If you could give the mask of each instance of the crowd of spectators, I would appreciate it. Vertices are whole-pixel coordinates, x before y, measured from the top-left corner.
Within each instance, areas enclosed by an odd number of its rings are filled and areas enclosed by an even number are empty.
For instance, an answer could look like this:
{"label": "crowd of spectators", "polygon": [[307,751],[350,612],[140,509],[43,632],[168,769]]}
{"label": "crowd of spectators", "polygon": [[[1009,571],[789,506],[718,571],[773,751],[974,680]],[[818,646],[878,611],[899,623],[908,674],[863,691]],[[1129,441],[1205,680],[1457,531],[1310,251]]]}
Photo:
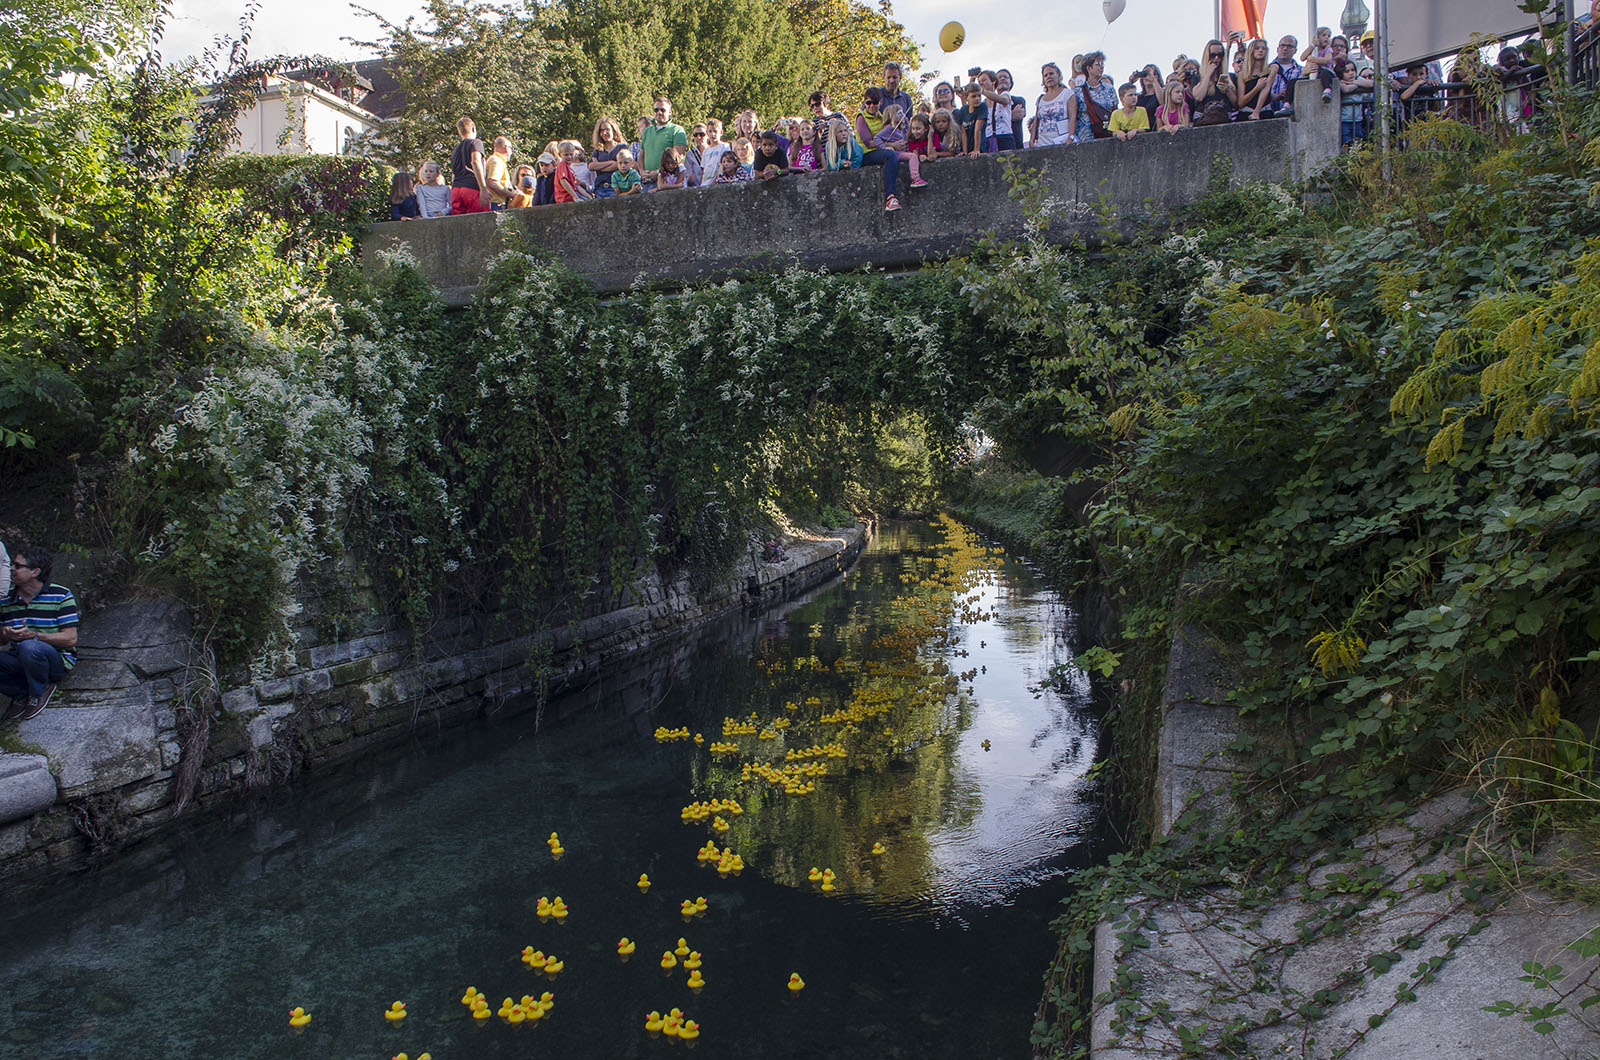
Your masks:
{"label": "crowd of spectators", "polygon": [[[1348,39],[1323,27],[1303,50],[1296,38],[1210,40],[1197,58],[1179,54],[1167,67],[1153,63],[1132,71],[1121,83],[1106,74],[1106,57],[1101,51],[1073,57],[1070,75],[1052,61],[1041,68],[1042,89],[1030,107],[1007,69],[971,68],[966,77],[934,84],[927,98],[907,92],[899,63],[885,63],[882,85],[867,88],[853,117],[837,110],[824,91],[811,93],[807,114],[780,117],[768,124],[753,109],[739,112],[728,128],[714,116],[679,125],[668,96],[656,95],[650,115],[637,117],[631,141],[615,117],[600,116],[586,139],[551,140],[532,161],[513,165],[514,144],[501,135],[486,148],[471,117],[460,119],[448,174],[434,159],[393,177],[391,218],[411,219],[674,191],[750,181],[769,181],[844,168],[879,167],[886,211],[900,210],[900,164],[907,164],[910,189],[924,188],[945,160],[1047,146],[1178,133],[1191,128],[1292,116],[1297,82],[1320,85],[1320,106],[1338,107],[1344,145],[1372,135],[1377,91],[1376,36],[1367,31],[1353,49]],[[1521,130],[1532,114],[1541,70],[1515,48],[1504,48],[1491,65],[1471,46],[1457,56],[1448,83],[1439,63],[1416,63],[1390,77],[1396,128],[1436,112],[1482,127],[1496,121]]]}

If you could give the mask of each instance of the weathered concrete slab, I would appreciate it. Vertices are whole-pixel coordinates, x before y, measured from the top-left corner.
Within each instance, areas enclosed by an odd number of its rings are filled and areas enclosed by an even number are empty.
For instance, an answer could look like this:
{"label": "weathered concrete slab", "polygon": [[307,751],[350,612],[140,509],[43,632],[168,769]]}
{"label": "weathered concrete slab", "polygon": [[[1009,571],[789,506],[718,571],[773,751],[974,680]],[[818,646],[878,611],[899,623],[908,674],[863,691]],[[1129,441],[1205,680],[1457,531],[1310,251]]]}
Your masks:
{"label": "weathered concrete slab", "polygon": [[31,816],[49,807],[55,801],[57,789],[56,782],[48,767],[48,760],[40,755],[0,752],[0,825],[5,825]]}
{"label": "weathered concrete slab", "polygon": [[680,283],[705,281],[792,262],[839,271],[868,267],[907,267],[961,253],[983,232],[1013,238],[1024,231],[1023,207],[1010,196],[1005,167],[1013,164],[1037,175],[1061,208],[1048,236],[1063,242],[1097,234],[1105,223],[1102,207],[1122,225],[1135,225],[1202,196],[1218,164],[1226,164],[1232,182],[1277,182],[1304,177],[1338,152],[1339,107],[1322,105],[1314,82],[1301,82],[1297,119],[1252,122],[1116,141],[1033,149],[1006,155],[942,160],[925,168],[931,187],[909,192],[909,173],[902,167],[900,195],[905,208],[885,214],[879,168],[808,175],[636,197],[375,225],[362,242],[362,261],[375,268],[386,253],[408,250],[449,304],[465,304],[480,284],[492,259],[507,245],[500,228],[552,252],[604,292],[620,292],[638,281]]}
{"label": "weathered concrete slab", "polygon": [[26,743],[41,749],[48,758],[64,800],[111,789],[151,777],[162,770],[152,703],[145,689],[133,691],[117,706],[49,707],[33,719],[18,723],[18,737]]}
{"label": "weathered concrete slab", "polygon": [[[1460,841],[1440,850],[1434,843],[1468,829],[1474,814],[1463,793],[1426,804],[1405,828],[1388,829],[1357,862],[1304,866],[1306,881],[1264,909],[1247,909],[1231,888],[1211,889],[1176,902],[1135,902],[1118,922],[1101,923],[1096,935],[1098,960],[1096,990],[1107,999],[1094,1013],[1093,1056],[1100,1060],[1186,1055],[1185,1032],[1204,1046],[1195,1055],[1402,1060],[1501,1060],[1544,1060],[1597,1054],[1600,1038],[1576,1019],[1554,1019],[1555,1032],[1544,1036],[1519,1017],[1502,1018],[1483,1009],[1502,1001],[1543,1004],[1556,999],[1520,981],[1524,960],[1562,964],[1570,987],[1596,971],[1596,958],[1585,959],[1563,948],[1600,924],[1594,907],[1553,901],[1530,889],[1497,908],[1479,908],[1453,873],[1462,866]],[[1342,909],[1345,893],[1357,899],[1363,878],[1381,878],[1387,890]],[[1219,1033],[1231,1024],[1237,1039],[1223,1052]]]}

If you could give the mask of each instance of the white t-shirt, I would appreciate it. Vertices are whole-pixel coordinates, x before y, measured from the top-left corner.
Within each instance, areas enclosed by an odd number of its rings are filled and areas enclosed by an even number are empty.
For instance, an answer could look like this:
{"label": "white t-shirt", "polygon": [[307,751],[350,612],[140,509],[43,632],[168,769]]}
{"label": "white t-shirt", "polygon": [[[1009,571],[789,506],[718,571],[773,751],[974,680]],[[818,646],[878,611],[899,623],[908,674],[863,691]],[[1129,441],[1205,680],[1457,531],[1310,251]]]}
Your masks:
{"label": "white t-shirt", "polygon": [[1003,92],[997,92],[1004,98],[1005,102],[998,102],[984,98],[988,104],[989,112],[986,129],[986,135],[995,137],[1002,136],[1008,136],[1012,134],[1011,99],[1010,94]]}
{"label": "white t-shirt", "polygon": [[720,170],[720,158],[731,150],[731,144],[723,141],[715,145],[706,147],[702,152],[701,169],[703,177],[702,183],[709,184]]}
{"label": "white t-shirt", "polygon": [[1073,142],[1073,130],[1068,121],[1068,101],[1072,96],[1072,92],[1065,88],[1059,92],[1054,100],[1046,100],[1041,93],[1036,104],[1037,132],[1036,142],[1040,146],[1046,146]]}

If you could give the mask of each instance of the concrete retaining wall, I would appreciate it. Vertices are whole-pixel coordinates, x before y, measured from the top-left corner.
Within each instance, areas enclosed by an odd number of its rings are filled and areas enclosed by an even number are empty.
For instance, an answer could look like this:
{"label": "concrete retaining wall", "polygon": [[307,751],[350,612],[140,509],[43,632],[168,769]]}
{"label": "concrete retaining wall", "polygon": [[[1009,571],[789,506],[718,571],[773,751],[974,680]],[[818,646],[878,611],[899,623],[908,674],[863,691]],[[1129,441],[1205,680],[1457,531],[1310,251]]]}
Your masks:
{"label": "concrete retaining wall", "polygon": [[[549,670],[542,675],[529,664],[534,642],[517,634],[517,616],[476,614],[447,617],[416,638],[393,616],[373,615],[356,636],[322,643],[307,629],[292,664],[279,672],[224,691],[204,757],[196,798],[203,803],[267,784],[294,771],[326,765],[404,740],[420,728],[435,729],[490,713],[509,717],[539,706],[537,692],[547,673],[552,695],[589,680],[596,671],[737,608],[778,602],[843,572],[868,542],[868,529],[855,527],[789,543],[782,563],[744,559],[722,585],[697,594],[684,579],[668,585],[653,575],[634,586],[620,603],[551,622]],[[80,661],[45,712],[4,732],[10,752],[0,752],[0,878],[43,877],[78,868],[95,852],[118,848],[172,821],[176,771],[183,756],[178,718],[186,699],[204,688],[204,675],[195,670],[187,609],[167,598],[120,602],[86,616],[80,637]]]}
{"label": "concrete retaining wall", "polygon": [[1014,237],[1023,231],[1022,205],[1008,194],[1007,164],[1035,173],[1062,207],[1050,235],[1063,243],[1099,233],[1104,205],[1126,229],[1202,196],[1219,157],[1230,160],[1233,182],[1279,182],[1304,178],[1338,152],[1338,105],[1323,103],[1314,83],[1302,82],[1297,97],[1299,116],[1113,141],[1035,149],[1006,155],[942,160],[925,169],[932,186],[912,193],[904,166],[900,185],[903,210],[885,214],[880,169],[804,175],[636,197],[374,225],[362,244],[363,260],[371,265],[404,246],[451,305],[467,303],[509,234],[522,235],[592,280],[604,293],[622,291],[638,281],[681,283],[708,280],[793,262],[840,271],[870,266],[898,268],[959,254],[984,232]]}

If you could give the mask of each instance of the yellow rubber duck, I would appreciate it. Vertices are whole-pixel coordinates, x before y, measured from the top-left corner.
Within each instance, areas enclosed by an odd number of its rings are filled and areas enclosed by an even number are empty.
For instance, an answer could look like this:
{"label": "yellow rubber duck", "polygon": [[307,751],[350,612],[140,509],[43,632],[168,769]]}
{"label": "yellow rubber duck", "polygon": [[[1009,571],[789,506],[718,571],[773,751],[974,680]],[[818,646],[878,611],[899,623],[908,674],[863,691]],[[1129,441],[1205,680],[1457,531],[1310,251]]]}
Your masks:
{"label": "yellow rubber duck", "polygon": [[982,748],[986,751],[990,750],[991,745],[989,739],[984,739],[981,744]]}
{"label": "yellow rubber duck", "polygon": [[663,953],[660,966],[663,970],[671,970],[677,966],[677,959],[673,951],[668,950]]}
{"label": "yellow rubber duck", "polygon": [[663,1035],[670,1038],[678,1037],[681,1030],[682,1021],[679,1016],[669,1014],[666,1018],[663,1025],[662,1030]]}
{"label": "yellow rubber duck", "polygon": [[492,1014],[486,1001],[479,1004],[475,1004],[472,1009],[472,1015],[475,1020],[487,1020]]}
{"label": "yellow rubber duck", "polygon": [[677,946],[674,952],[677,956],[682,957],[686,956],[690,953],[690,948],[687,943],[685,938],[681,937],[677,940]]}
{"label": "yellow rubber duck", "polygon": [[652,1034],[657,1034],[661,1032],[664,1026],[665,1020],[659,1011],[652,1011],[647,1014],[645,1024],[646,1031]]}
{"label": "yellow rubber duck", "polygon": [[563,970],[565,962],[551,955],[544,967],[544,971],[547,975],[552,976],[556,975]]}
{"label": "yellow rubber duck", "polygon": [[546,967],[549,959],[543,952],[535,950],[530,954],[525,954],[523,958],[523,963],[533,970],[539,970]]}
{"label": "yellow rubber duck", "polygon": [[391,1057],[391,1060],[409,1060],[408,1054],[401,1052]]}
{"label": "yellow rubber duck", "polygon": [[700,990],[706,984],[700,971],[697,969],[691,972],[687,981],[687,986],[692,990]]}
{"label": "yellow rubber duck", "polygon": [[811,882],[820,882],[823,877],[821,870],[814,866],[809,871],[807,878]]}
{"label": "yellow rubber duck", "polygon": [[805,984],[798,972],[793,972],[789,978],[787,986],[792,994],[797,994],[805,988]]}
{"label": "yellow rubber duck", "polygon": [[505,997],[497,1013],[502,1018],[507,1018],[515,1004],[512,998]]}
{"label": "yellow rubber duck", "polygon": [[564,920],[569,915],[569,911],[560,897],[557,897],[552,905],[551,916],[558,921]]}
{"label": "yellow rubber duck", "polygon": [[824,892],[831,892],[835,890],[834,877],[825,875],[819,889]]}
{"label": "yellow rubber duck", "polygon": [[525,1021],[526,1017],[526,1013],[521,1004],[513,1005],[506,1017],[507,1021],[512,1024],[519,1024]]}
{"label": "yellow rubber duck", "polygon": [[560,846],[561,843],[557,832],[552,831],[549,836],[546,842],[549,847],[554,848]]}
{"label": "yellow rubber duck", "polygon": [[554,998],[552,992],[546,991],[542,993],[538,1004],[543,1013],[548,1013],[554,1006]]}
{"label": "yellow rubber duck", "polygon": [[691,951],[687,957],[683,960],[682,965],[686,970],[693,971],[701,967],[702,963],[701,955],[699,951]]}
{"label": "yellow rubber duck", "polygon": [[694,907],[697,914],[705,912],[708,908],[708,904],[707,900],[704,896],[700,896],[695,899]]}
{"label": "yellow rubber duck", "polygon": [[477,999],[481,996],[474,986],[468,986],[461,1000],[461,1004],[471,1007]]}
{"label": "yellow rubber duck", "polygon": [[636,885],[641,892],[647,892],[651,886],[651,882],[647,874],[641,873]]}
{"label": "yellow rubber duck", "polygon": [[634,953],[636,949],[636,943],[626,937],[622,937],[617,944],[617,952],[620,957],[626,958]]}
{"label": "yellow rubber duck", "polygon": [[539,1002],[535,1001],[530,1004],[523,1006],[525,1019],[531,1022],[536,1022],[544,1018],[547,1011],[546,1007]]}
{"label": "yellow rubber duck", "polygon": [[386,1019],[391,1022],[398,1022],[406,1018],[405,1003],[396,1000],[384,1014]]}
{"label": "yellow rubber duck", "polygon": [[697,911],[697,907],[694,901],[686,898],[680,905],[681,914],[686,918],[693,917]]}
{"label": "yellow rubber duck", "polygon": [[554,910],[547,896],[541,896],[538,900],[536,908],[536,913],[539,918],[544,919],[548,918]]}
{"label": "yellow rubber duck", "polygon": [[875,842],[871,850],[872,855],[882,855],[887,853],[887,849],[881,841],[879,842]]}
{"label": "yellow rubber duck", "polygon": [[700,1036],[700,1028],[697,1022],[693,1020],[688,1020],[683,1023],[678,1032],[678,1038],[683,1041],[692,1041],[696,1039]]}
{"label": "yellow rubber duck", "polygon": [[311,1020],[311,1015],[305,1012],[302,1007],[298,1006],[289,1011],[289,1023],[291,1027],[298,1028],[306,1026]]}

